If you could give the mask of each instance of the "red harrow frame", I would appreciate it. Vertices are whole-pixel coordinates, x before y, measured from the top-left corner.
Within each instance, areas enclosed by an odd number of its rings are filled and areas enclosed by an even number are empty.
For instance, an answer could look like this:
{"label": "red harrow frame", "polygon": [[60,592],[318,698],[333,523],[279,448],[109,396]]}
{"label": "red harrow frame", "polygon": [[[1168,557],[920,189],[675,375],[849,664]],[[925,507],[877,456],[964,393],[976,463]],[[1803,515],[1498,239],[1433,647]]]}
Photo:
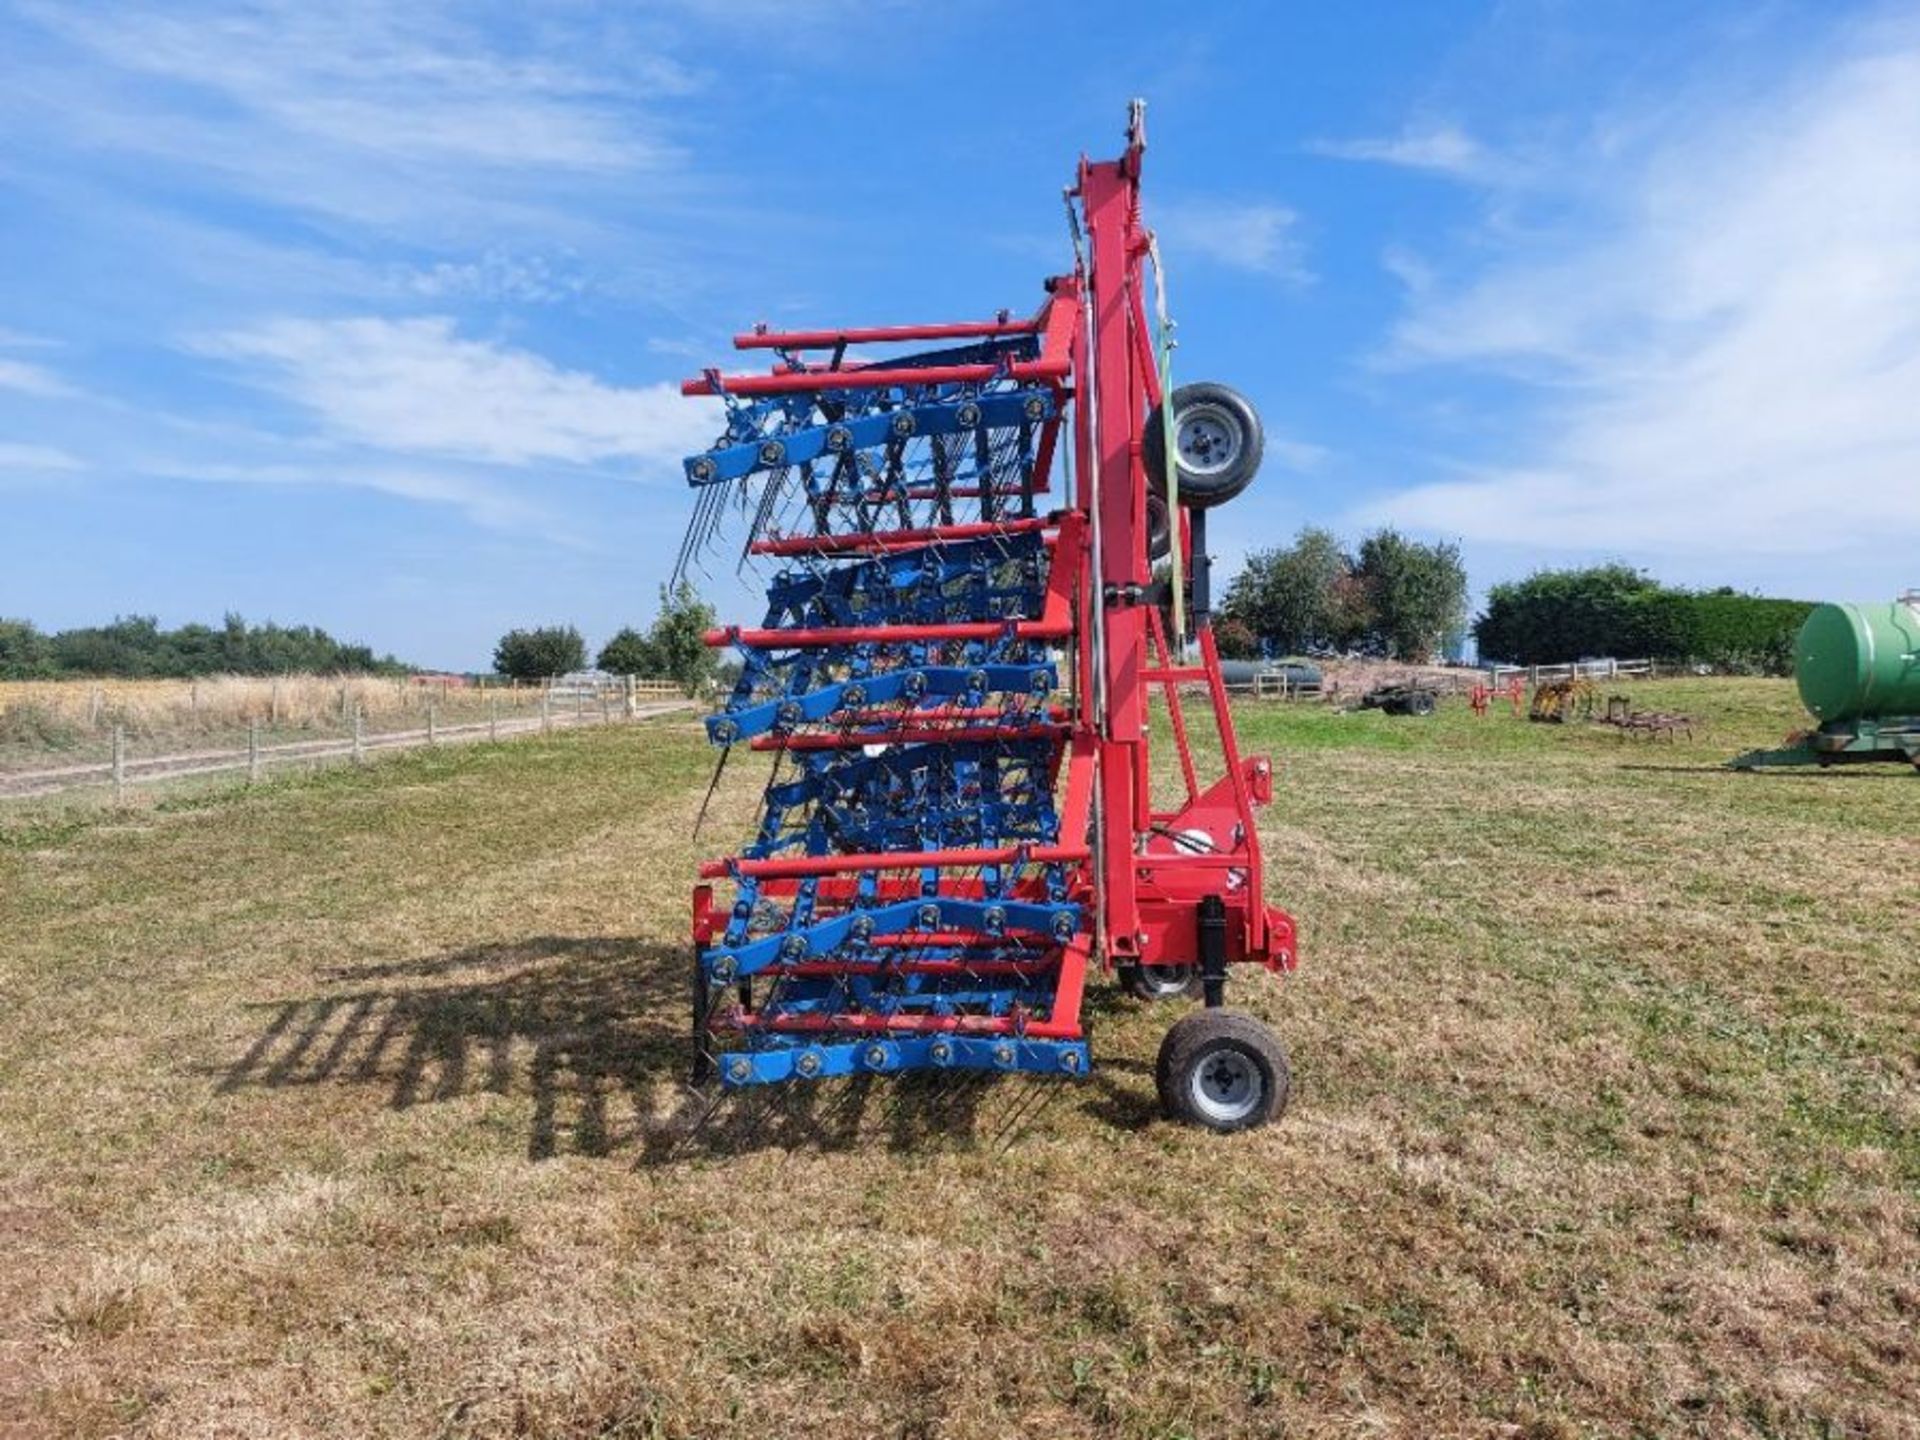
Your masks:
{"label": "red harrow frame", "polygon": [[[1081,1008],[1090,970],[1112,971],[1143,998],[1200,994],[1206,1004],[1170,1030],[1157,1074],[1168,1113],[1222,1131],[1265,1122],[1286,1103],[1285,1053],[1262,1025],[1220,1009],[1228,965],[1250,961],[1284,973],[1297,961],[1294,921],[1267,903],[1254,811],[1272,798],[1271,762],[1239,754],[1210,625],[1206,509],[1244,489],[1259,462],[1259,420],[1223,386],[1186,386],[1163,411],[1163,371],[1147,314],[1144,260],[1156,251],[1139,209],[1144,110],[1136,101],[1119,159],[1081,162],[1068,201],[1077,265],[1046,282],[1046,302],[1027,320],[740,334],[735,346],[779,355],[771,374],[703,374],[682,389],[724,399],[728,431],[686,469],[701,497],[680,569],[715,535],[732,497],[749,522],[744,560],[775,565],[764,624],[712,631],[707,643],[737,651],[743,674],[708,730],[716,745],[775,754],[759,833],[740,853],[704,864],[694,899],[696,1078],[729,1089],[842,1075],[947,1069],[1084,1075],[1091,1064]],[[1188,709],[1200,690],[1216,726],[1219,773],[1202,776]],[[1156,805],[1151,757],[1162,746],[1179,769],[1182,799]],[[1149,738],[1154,688],[1165,701],[1165,731]],[[1156,582],[1153,562],[1170,551],[1173,576]]]}

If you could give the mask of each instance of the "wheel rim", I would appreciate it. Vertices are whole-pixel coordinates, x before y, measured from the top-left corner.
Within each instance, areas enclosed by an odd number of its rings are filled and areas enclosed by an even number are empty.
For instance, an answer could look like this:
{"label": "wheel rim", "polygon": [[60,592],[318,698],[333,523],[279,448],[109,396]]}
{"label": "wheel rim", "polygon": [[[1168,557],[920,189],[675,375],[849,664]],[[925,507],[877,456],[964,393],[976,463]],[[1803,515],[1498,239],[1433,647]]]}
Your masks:
{"label": "wheel rim", "polygon": [[1243,432],[1235,417],[1223,408],[1211,404],[1188,407],[1180,413],[1176,429],[1176,442],[1181,468],[1195,475],[1214,475],[1229,469],[1238,459],[1244,444]]}
{"label": "wheel rim", "polygon": [[1264,1080],[1254,1059],[1239,1049],[1224,1047],[1203,1053],[1189,1076],[1189,1094],[1196,1111],[1210,1122],[1223,1125],[1243,1120],[1255,1112],[1263,1098]]}
{"label": "wheel rim", "polygon": [[1178,965],[1156,964],[1146,964],[1139,967],[1141,980],[1145,987],[1156,994],[1173,994],[1184,990],[1189,983],[1190,973],[1187,967]]}

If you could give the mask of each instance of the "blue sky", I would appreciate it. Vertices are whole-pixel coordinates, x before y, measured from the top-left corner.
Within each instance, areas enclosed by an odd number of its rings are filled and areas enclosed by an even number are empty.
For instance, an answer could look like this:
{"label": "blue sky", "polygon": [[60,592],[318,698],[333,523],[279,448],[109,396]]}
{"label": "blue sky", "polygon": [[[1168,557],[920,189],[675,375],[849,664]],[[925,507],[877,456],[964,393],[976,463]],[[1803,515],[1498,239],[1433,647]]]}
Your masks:
{"label": "blue sky", "polygon": [[1826,598],[1887,596],[1920,577],[1920,5],[1741,3],[999,4],[942,7],[833,0],[521,5],[267,2],[255,5],[0,4],[0,610],[58,628],[126,613],[309,621],[431,665],[481,668],[509,625],[572,620],[594,641],[649,614],[690,509],[676,461],[709,437],[711,420],[675,386],[749,323],[879,323],[1029,310],[1068,253],[1059,195],[1079,152],[1114,152],[1128,95],[1150,101],[1147,205],[1171,273],[1182,379],[1225,379],[1252,394],[1271,431],[1267,471],[1215,536],[1225,562],[1317,522],[1351,535],[1380,522],[1463,543],[1476,588],[1541,565],[1619,556],[1673,580]]}

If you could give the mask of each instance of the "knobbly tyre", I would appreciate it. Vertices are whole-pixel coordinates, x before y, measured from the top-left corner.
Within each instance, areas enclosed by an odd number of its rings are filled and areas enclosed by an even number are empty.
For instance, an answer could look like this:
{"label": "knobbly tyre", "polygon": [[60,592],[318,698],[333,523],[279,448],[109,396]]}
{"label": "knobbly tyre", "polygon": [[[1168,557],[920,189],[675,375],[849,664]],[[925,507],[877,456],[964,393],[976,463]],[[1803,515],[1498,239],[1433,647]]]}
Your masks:
{"label": "knobbly tyre", "polygon": [[[1290,1076],[1283,1045],[1259,1020],[1222,1008],[1230,968],[1252,962],[1282,974],[1297,964],[1294,920],[1267,902],[1254,810],[1272,800],[1273,764],[1238,751],[1211,626],[1206,518],[1252,482],[1262,457],[1262,426],[1243,396],[1214,383],[1173,388],[1163,287],[1149,327],[1145,260],[1161,261],[1140,209],[1145,106],[1135,101],[1119,159],[1081,162],[1067,199],[1074,268],[1047,280],[1037,312],[976,322],[740,334],[736,348],[774,352],[769,374],[702,373],[682,391],[723,401],[726,432],[685,468],[698,500],[676,573],[715,546],[730,515],[745,526],[742,564],[768,576],[764,620],[710,631],[706,643],[738,654],[740,680],[706,728],[722,757],[743,748],[773,755],[758,828],[736,854],[702,864],[694,905],[694,1079],[725,1092],[844,1076],[940,1071],[1083,1077],[1093,1063],[1081,1010],[1088,978],[1107,973],[1141,999],[1201,998],[1165,1035],[1155,1072],[1167,1115],[1221,1132],[1265,1124],[1285,1108]],[[1202,775],[1192,726],[1214,726],[1219,772]],[[1155,766],[1176,768],[1180,799],[1155,803]],[[1149,740],[1149,699],[1164,695],[1166,726]]]}

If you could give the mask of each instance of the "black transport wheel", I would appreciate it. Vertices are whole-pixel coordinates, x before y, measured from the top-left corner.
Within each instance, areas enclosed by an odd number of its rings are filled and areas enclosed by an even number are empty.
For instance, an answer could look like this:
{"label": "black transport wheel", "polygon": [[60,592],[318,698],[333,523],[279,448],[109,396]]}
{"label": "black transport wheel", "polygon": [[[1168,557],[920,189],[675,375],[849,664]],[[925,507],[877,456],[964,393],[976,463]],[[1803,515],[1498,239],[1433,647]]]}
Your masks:
{"label": "black transport wheel", "polygon": [[1271,1122],[1285,1110],[1290,1090],[1290,1071],[1285,1051],[1277,1037],[1262,1023],[1244,1014],[1206,1008],[1187,1015],[1170,1028],[1162,1044],[1156,1071],[1163,1111],[1170,1119],[1224,1133],[1248,1129]]}
{"label": "black transport wheel", "polygon": [[1198,967],[1190,964],[1139,964],[1119,967],[1119,980],[1129,994],[1143,1001],[1164,1001],[1195,998],[1202,992]]}
{"label": "black transport wheel", "polygon": [[[1251,403],[1231,388],[1210,382],[1177,387],[1174,393],[1174,440],[1178,461],[1178,501],[1185,507],[1206,508],[1230,501],[1248,487],[1260,467],[1264,445],[1263,427]],[[1155,408],[1146,421],[1145,460],[1155,488],[1164,492],[1166,480],[1166,436],[1159,406]]]}
{"label": "black transport wheel", "polygon": [[1411,716],[1427,716],[1434,713],[1436,706],[1436,697],[1432,692],[1416,691],[1408,697],[1406,713]]}

